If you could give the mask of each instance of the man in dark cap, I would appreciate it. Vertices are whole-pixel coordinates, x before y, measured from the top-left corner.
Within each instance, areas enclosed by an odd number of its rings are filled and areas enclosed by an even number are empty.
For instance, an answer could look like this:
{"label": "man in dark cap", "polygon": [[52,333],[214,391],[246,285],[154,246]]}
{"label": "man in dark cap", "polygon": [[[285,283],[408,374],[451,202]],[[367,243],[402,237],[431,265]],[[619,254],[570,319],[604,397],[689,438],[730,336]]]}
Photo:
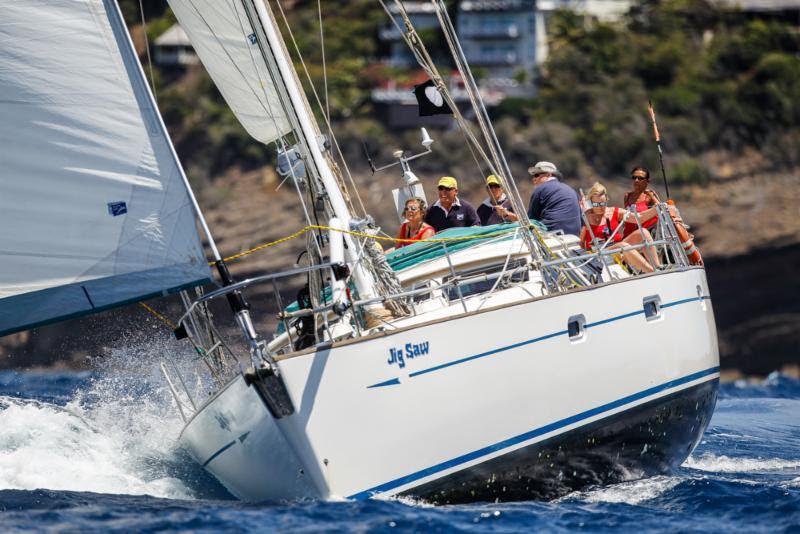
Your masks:
{"label": "man in dark cap", "polygon": [[528,169],[535,189],[531,197],[528,212],[529,218],[540,221],[551,231],[561,230],[566,234],[580,235],[581,221],[581,214],[578,196],[575,190],[559,181],[561,174],[553,163],[545,161],[540,161]]}

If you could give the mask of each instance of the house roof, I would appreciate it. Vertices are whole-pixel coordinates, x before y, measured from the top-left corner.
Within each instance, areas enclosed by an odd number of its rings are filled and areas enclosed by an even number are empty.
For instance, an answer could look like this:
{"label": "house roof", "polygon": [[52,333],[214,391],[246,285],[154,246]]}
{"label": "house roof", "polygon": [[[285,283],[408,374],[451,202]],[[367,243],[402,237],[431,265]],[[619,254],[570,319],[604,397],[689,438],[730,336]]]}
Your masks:
{"label": "house roof", "polygon": [[155,46],[191,46],[191,42],[183,29],[177,24],[175,24],[166,31],[155,40]]}

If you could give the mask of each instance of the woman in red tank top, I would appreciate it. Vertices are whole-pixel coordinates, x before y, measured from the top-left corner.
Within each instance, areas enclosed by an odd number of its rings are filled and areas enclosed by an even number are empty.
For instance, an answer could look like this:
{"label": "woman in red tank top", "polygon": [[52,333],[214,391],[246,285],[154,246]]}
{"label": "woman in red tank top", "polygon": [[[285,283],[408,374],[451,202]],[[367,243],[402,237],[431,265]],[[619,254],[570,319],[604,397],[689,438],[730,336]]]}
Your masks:
{"label": "woman in red tank top", "polygon": [[[644,241],[653,241],[647,229],[637,230],[625,237],[622,224],[630,221],[634,216],[626,210],[615,207],[608,207],[608,199],[607,190],[601,183],[596,182],[589,191],[589,205],[585,211],[585,222],[589,226],[583,225],[580,237],[583,247],[587,250],[592,250],[604,246],[605,250],[620,248],[626,245],[636,245]],[[650,246],[643,249],[629,250],[621,253],[624,260],[631,266],[641,272],[653,272],[655,268],[661,266],[655,246]],[[643,213],[649,217],[655,213],[655,208],[650,208]]]}
{"label": "woman in red tank top", "polygon": [[[423,200],[418,198],[411,198],[406,201],[403,214],[407,220],[401,224],[397,237],[399,239],[417,241],[432,237],[435,233],[435,229],[430,225],[424,222],[424,218],[426,213],[426,206]],[[398,249],[411,244],[411,241],[398,241],[396,247]]]}
{"label": "woman in red tank top", "polygon": [[[623,204],[628,211],[640,213],[641,228],[651,230],[657,223],[657,216],[648,217],[644,217],[643,213],[661,201],[654,190],[648,188],[650,182],[649,171],[642,167],[635,167],[631,172],[632,185],[633,189],[625,194]],[[638,229],[638,225],[633,217],[631,221],[626,222],[624,230],[624,236],[629,235]]]}

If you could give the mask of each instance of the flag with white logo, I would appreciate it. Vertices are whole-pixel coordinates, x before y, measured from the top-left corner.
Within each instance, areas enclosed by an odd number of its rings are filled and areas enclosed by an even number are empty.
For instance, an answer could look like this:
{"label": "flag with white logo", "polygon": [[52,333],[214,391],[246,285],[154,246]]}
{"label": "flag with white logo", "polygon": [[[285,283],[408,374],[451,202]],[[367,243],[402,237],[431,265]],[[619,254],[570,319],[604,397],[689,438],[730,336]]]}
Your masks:
{"label": "flag with white logo", "polygon": [[441,114],[452,114],[451,108],[445,101],[442,95],[437,88],[432,80],[428,80],[427,82],[414,86],[414,93],[419,105],[419,116],[429,116]]}

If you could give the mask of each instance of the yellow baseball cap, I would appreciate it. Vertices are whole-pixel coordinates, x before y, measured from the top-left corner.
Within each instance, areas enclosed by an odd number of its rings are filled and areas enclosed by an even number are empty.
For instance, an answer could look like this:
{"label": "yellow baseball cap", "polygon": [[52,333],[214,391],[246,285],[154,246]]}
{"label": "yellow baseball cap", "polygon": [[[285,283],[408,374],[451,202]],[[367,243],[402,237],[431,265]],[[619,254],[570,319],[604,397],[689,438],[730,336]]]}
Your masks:
{"label": "yellow baseball cap", "polygon": [[493,174],[487,177],[486,181],[487,185],[495,185],[502,186],[502,185],[497,176]]}
{"label": "yellow baseball cap", "polygon": [[448,176],[440,178],[438,183],[438,187],[444,187],[448,188],[453,189],[458,187],[457,181],[454,177]]}

